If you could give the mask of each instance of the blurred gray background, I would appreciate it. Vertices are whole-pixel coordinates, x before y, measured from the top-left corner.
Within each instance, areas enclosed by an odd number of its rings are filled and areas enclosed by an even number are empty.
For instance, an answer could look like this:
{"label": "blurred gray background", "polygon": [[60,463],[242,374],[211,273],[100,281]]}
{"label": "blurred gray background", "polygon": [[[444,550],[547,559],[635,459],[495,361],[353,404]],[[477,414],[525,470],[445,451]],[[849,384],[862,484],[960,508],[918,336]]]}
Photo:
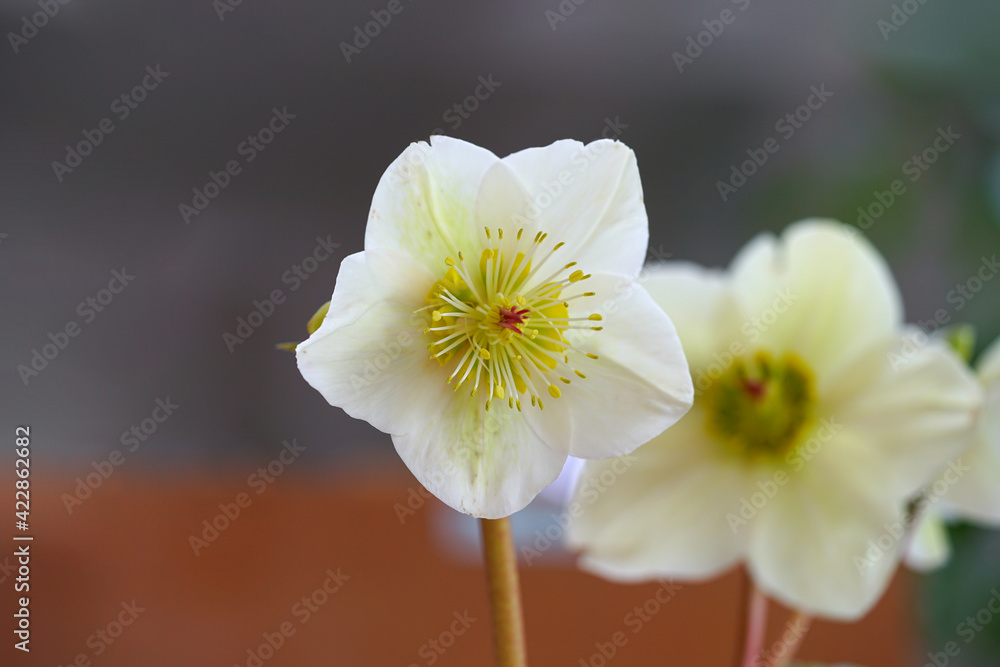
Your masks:
{"label": "blurred gray background", "polygon": [[[290,436],[313,444],[312,461],[344,470],[352,456],[376,466],[399,467],[387,436],[331,407],[298,376],[293,355],[275,350],[275,343],[305,338],[305,321],[331,294],[340,259],[361,249],[368,205],[382,171],[408,144],[437,130],[487,147],[500,155],[563,138],[594,140],[613,124],[638,156],[650,221],[653,255],[723,266],[752,235],[810,216],[830,216],[855,224],[896,178],[907,188],[865,231],[895,269],[911,320],[926,320],[943,307],[952,320],[977,324],[982,344],[1000,334],[999,280],[959,304],[954,294],[1000,246],[1000,6],[990,2],[765,2],[750,0],[675,3],[607,0],[476,3],[400,0],[388,14],[389,1],[327,3],[306,1],[70,2],[33,31],[25,22],[42,10],[37,2],[7,0],[0,10],[5,39],[0,46],[0,304],[5,322],[0,355],[3,424],[34,424],[38,459],[77,469],[118,446],[120,434],[150,415],[157,397],[182,406],[141,449],[141,465],[209,473],[274,451]],[[229,350],[222,337],[276,288],[287,297],[245,342]],[[723,202],[717,184],[771,136],[781,147]],[[242,170],[189,222],[178,209],[233,159]],[[72,321],[80,332],[27,384],[18,369]],[[960,137],[912,182],[903,165],[948,127]],[[52,167],[106,117],[115,127],[70,173]],[[296,116],[251,162],[239,145],[267,125],[276,107]],[[834,94],[788,137],[776,124],[806,102],[814,85]],[[295,291],[288,273],[315,251],[318,236],[340,245]],[[95,298],[122,267],[136,278],[87,322],[86,298]],[[157,67],[168,74],[121,118],[129,92]],[[391,20],[346,60],[344,49],[371,20]],[[474,99],[481,77],[496,83],[493,92]]]}

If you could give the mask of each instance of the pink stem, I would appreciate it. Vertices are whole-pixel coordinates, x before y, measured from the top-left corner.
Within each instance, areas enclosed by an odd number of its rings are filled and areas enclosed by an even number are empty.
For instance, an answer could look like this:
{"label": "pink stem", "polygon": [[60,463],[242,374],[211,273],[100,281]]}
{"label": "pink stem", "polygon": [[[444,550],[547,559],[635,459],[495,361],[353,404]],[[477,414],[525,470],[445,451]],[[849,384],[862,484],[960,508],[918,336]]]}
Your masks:
{"label": "pink stem", "polygon": [[768,599],[755,584],[751,583],[751,590],[748,605],[746,637],[743,655],[743,667],[758,667],[758,662],[763,651],[767,625]]}

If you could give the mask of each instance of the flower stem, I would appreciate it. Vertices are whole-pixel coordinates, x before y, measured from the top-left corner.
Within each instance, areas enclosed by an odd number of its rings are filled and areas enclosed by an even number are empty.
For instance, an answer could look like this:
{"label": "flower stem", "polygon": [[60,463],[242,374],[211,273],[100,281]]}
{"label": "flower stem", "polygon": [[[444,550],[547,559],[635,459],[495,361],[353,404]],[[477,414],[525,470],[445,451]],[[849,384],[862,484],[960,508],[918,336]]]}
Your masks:
{"label": "flower stem", "polygon": [[484,559],[487,572],[492,611],[497,667],[523,667],[527,665],[522,613],[516,559],[508,517],[496,520],[481,519]]}
{"label": "flower stem", "polygon": [[789,664],[794,657],[798,649],[803,642],[810,628],[812,621],[811,617],[801,612],[796,612],[790,623],[791,628],[794,630],[792,634],[794,638],[791,642],[783,644],[773,659],[772,664],[776,667],[784,667]]}
{"label": "flower stem", "polygon": [[743,659],[743,652],[747,637],[747,629],[749,613],[749,599],[752,583],[748,573],[742,567],[739,572],[740,585],[738,595],[738,600],[736,605],[737,615],[736,622],[735,651],[734,662],[735,667],[742,667],[744,662]]}
{"label": "flower stem", "polygon": [[758,667],[760,658],[763,651],[767,625],[768,600],[761,590],[751,581],[748,587],[745,640],[741,664],[745,667]]}

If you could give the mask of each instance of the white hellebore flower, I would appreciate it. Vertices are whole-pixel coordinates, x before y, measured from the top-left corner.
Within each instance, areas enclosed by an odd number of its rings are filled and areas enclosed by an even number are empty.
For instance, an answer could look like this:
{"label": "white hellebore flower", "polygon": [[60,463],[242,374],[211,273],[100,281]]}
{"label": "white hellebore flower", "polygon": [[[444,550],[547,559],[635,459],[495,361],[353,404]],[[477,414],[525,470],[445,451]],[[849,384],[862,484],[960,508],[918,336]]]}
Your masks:
{"label": "white hellebore flower", "polygon": [[913,538],[906,555],[907,564],[919,571],[932,570],[944,564],[950,555],[950,546],[943,518],[964,519],[994,527],[1000,527],[1000,338],[981,354],[976,366],[976,374],[984,393],[984,402],[977,421],[975,437],[972,443],[925,491],[923,496],[926,510],[918,516]]}
{"label": "white hellebore flower", "polygon": [[614,580],[643,580],[659,577],[708,578],[742,561],[762,591],[805,613],[841,619],[859,618],[880,597],[899,560],[901,527],[907,501],[968,443],[981,392],[965,366],[945,344],[908,348],[897,288],[884,261],[865,240],[830,221],[803,221],[788,228],[781,239],[761,234],[738,254],[727,273],[674,262],[650,270],[645,286],[674,319],[692,369],[697,395],[693,409],[674,427],[634,453],[631,467],[610,485],[613,462],[588,462],[576,488],[581,514],[568,530],[571,544],[583,550],[582,566]]}
{"label": "white hellebore flower", "polygon": [[461,140],[433,136],[430,143],[413,143],[388,168],[375,190],[363,250],[342,262],[329,310],[321,326],[296,351],[302,376],[332,404],[390,434],[401,459],[428,490],[453,508],[480,518],[502,518],[522,508],[558,476],[568,455],[598,459],[626,454],[676,422],[690,407],[694,393],[682,348],[671,321],[636,281],[648,243],[648,225],[634,153],[619,142],[602,140],[586,145],[569,140],[500,157]]}

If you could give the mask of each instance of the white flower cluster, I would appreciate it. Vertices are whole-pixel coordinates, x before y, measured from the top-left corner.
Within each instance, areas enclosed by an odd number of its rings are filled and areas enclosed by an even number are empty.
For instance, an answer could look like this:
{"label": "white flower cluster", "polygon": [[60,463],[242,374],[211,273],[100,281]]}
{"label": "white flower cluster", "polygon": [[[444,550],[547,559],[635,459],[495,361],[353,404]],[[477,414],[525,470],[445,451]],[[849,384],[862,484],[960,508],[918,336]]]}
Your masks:
{"label": "white flower cluster", "polygon": [[725,272],[674,261],[641,270],[648,241],[648,224],[634,152],[616,141],[561,142],[500,157],[466,142],[434,136],[429,143],[413,144],[389,167],[375,191],[363,251],[345,258],[323,323],[296,349],[301,374],[332,404],[392,435],[399,456],[429,491],[457,510],[482,518],[502,518],[522,508],[558,476],[569,455],[588,459],[578,489],[589,489],[625,455],[632,462],[620,481],[584,503],[566,531],[585,568],[615,580],[703,579],[744,562],[760,590],[805,613],[843,619],[859,618],[877,601],[902,557],[914,507],[944,475],[951,510],[994,523],[1000,519],[1000,345],[985,353],[976,376],[943,339],[916,346],[903,318],[900,295],[886,263],[869,242],[833,221],[809,220],[790,226],[780,238],[762,234],[743,249]]}

